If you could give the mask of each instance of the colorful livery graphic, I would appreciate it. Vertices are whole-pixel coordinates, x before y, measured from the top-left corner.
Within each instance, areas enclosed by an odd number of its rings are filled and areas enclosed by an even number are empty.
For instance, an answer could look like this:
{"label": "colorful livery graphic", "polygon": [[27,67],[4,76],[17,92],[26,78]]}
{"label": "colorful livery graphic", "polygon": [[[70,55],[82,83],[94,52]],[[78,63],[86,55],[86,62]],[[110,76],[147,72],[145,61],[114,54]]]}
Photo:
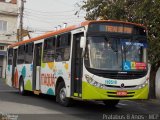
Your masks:
{"label": "colorful livery graphic", "polygon": [[90,100],[98,100],[102,101],[109,106],[115,106],[121,99],[147,99],[148,95],[148,88],[149,72],[147,64],[147,43],[146,30],[144,26],[138,24],[126,22],[110,20],[104,21],[87,21],[75,26],[73,26],[54,31],[34,38],[13,44],[8,47],[8,57],[7,61],[8,63],[6,71],[7,75],[7,84],[18,89],[23,96],[28,91],[32,91],[36,94],[47,94],[56,96],[56,101],[65,106],[71,105],[73,99]]}

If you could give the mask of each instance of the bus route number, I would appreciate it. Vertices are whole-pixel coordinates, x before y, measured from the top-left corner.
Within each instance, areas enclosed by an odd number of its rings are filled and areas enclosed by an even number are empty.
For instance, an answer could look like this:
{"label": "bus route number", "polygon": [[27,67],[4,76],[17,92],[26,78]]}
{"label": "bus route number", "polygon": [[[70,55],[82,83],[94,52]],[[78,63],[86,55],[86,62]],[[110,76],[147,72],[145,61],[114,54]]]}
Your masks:
{"label": "bus route number", "polygon": [[117,84],[117,81],[115,80],[106,80],[105,83],[107,85],[113,85]]}

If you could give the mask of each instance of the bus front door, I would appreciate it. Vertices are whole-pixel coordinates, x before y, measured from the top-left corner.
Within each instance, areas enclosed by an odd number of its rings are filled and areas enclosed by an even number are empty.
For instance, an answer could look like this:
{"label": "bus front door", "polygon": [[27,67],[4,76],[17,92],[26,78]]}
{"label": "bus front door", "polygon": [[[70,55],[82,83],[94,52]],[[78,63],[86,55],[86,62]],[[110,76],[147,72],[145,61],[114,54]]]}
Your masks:
{"label": "bus front door", "polygon": [[39,44],[35,44],[34,49],[34,53],[33,68],[33,77],[32,81],[33,79],[32,84],[33,82],[32,86],[33,90],[40,90],[40,76],[41,72],[40,74],[41,70],[40,67],[41,69],[41,59],[42,47],[42,43],[37,43]]}
{"label": "bus front door", "polygon": [[83,60],[81,56],[82,54],[82,49],[80,47],[80,40],[81,36],[84,36],[84,33],[76,33],[78,34],[74,34],[73,37],[73,43],[72,54],[71,69],[71,95],[75,97],[80,97],[81,99],[82,95],[81,97],[82,91],[82,80],[83,64]]}

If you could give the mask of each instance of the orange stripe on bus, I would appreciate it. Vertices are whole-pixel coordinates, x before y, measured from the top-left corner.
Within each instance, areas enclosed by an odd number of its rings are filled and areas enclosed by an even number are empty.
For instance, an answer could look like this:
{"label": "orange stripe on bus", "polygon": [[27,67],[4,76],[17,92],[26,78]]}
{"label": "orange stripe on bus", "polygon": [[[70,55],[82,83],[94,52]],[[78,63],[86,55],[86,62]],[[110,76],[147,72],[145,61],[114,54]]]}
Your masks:
{"label": "orange stripe on bus", "polygon": [[95,21],[97,20],[93,20],[91,21],[85,21],[81,23],[78,25],[74,25],[63,29],[47,33],[43,35],[33,38],[19,42],[16,43],[9,46],[9,48],[10,48],[21,45],[27,43],[43,39],[49,37],[54,36],[52,35],[57,35],[61,33],[67,32],[78,28],[81,27],[88,25],[91,23],[101,23],[106,22],[110,23],[108,22],[118,23],[129,24],[138,26],[146,28],[141,24],[138,24],[134,23],[121,21],[115,20],[103,20]]}

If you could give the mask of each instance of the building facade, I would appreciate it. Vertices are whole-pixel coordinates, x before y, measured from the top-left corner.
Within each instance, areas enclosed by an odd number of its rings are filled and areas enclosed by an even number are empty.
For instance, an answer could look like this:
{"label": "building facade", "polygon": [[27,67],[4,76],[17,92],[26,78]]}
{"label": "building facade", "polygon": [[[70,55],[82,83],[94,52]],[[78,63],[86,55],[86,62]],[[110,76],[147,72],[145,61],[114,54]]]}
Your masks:
{"label": "building facade", "polygon": [[18,9],[17,0],[0,0],[0,78],[5,78],[6,61],[7,55],[7,51],[6,53],[7,47],[10,43],[11,44],[15,42],[17,42],[17,25],[18,13]]}

